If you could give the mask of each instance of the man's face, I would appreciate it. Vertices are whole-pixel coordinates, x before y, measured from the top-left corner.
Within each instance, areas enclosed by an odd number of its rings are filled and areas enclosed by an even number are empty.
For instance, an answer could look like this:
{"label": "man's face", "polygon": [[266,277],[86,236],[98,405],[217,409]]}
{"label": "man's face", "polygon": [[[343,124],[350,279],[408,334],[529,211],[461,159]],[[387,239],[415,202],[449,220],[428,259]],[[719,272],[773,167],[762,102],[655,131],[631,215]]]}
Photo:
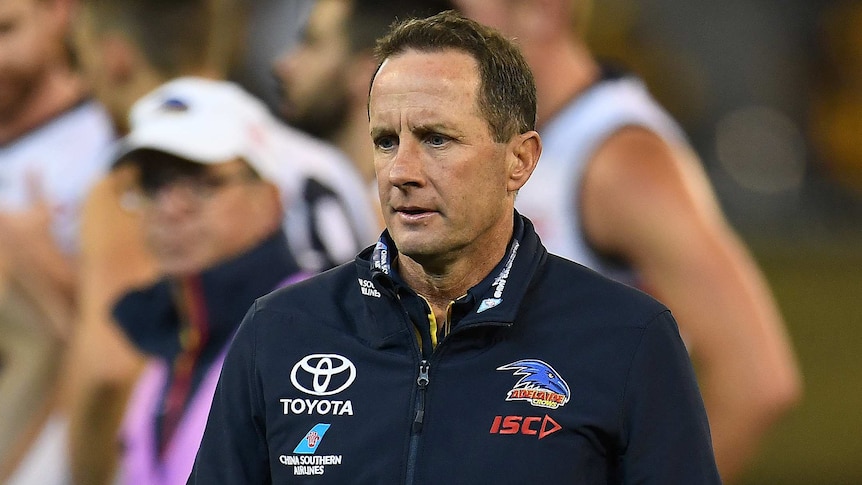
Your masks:
{"label": "man's face", "polygon": [[320,0],[315,4],[297,47],[277,60],[274,66],[274,70],[281,84],[283,103],[281,109],[284,116],[292,125],[321,138],[328,138],[344,123],[348,104],[347,71],[349,60],[347,40],[343,28],[349,7],[348,2],[341,0]]}
{"label": "man's face", "polygon": [[0,122],[15,119],[27,107],[54,62],[61,62],[63,33],[58,31],[58,24],[51,10],[55,8],[55,2],[44,2],[37,0],[1,0],[0,5]]}
{"label": "man's face", "polygon": [[246,163],[239,159],[222,164],[209,166],[179,167],[145,165],[149,171],[143,176],[138,175],[139,204],[147,243],[155,256],[162,273],[168,276],[177,276],[201,271],[246,252],[275,231],[280,221],[280,208],[274,187],[255,177]]}
{"label": "man's face", "polygon": [[374,159],[384,220],[400,252],[419,262],[475,253],[503,231],[511,231],[513,195],[507,186],[507,144],[494,141],[488,124],[477,108],[477,95],[480,83],[475,59],[465,53],[454,50],[428,53],[409,50],[384,62],[375,78],[370,96],[370,127],[374,145]]}

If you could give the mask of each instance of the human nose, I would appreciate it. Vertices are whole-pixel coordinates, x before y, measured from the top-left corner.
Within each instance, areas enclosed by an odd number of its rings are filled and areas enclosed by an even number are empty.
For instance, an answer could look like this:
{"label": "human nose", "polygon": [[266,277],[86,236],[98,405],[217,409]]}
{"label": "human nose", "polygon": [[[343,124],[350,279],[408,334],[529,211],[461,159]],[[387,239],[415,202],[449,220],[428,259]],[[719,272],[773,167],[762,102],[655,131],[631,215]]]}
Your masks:
{"label": "human nose", "polygon": [[421,156],[417,144],[413,143],[409,140],[405,141],[402,140],[399,144],[397,152],[394,154],[389,172],[389,180],[392,185],[397,187],[420,186],[424,185],[424,174],[421,160]]}

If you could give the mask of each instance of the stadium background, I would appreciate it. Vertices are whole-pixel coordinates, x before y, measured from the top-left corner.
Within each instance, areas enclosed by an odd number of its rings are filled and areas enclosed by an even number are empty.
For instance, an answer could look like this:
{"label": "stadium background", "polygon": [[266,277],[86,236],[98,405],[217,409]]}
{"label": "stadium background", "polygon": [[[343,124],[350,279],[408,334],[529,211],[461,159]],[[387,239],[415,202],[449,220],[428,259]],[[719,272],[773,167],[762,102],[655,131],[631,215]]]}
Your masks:
{"label": "stadium background", "polygon": [[644,76],[652,91],[684,125],[702,157],[728,217],[751,247],[774,290],[799,357],[805,381],[804,401],[771,433],[758,458],[743,479],[742,485],[846,485],[862,483],[862,368],[859,357],[862,346],[862,2],[830,0],[596,0],[589,39],[592,46],[604,58],[618,61]]}

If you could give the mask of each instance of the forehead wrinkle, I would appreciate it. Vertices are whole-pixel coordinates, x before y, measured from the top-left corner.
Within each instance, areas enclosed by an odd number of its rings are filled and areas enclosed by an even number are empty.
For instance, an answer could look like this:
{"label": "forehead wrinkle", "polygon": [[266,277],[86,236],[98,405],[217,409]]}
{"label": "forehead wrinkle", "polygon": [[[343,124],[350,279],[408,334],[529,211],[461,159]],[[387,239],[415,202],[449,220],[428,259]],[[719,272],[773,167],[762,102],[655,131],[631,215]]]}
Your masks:
{"label": "forehead wrinkle", "polygon": [[[452,99],[456,98],[445,94],[437,95],[433,93],[414,91],[405,93],[387,93],[377,94],[371,104],[371,115],[372,133],[379,131],[381,125],[394,125],[400,128],[406,126],[413,131],[424,129],[433,130],[446,128],[451,129],[455,127],[463,113],[458,113],[453,110],[441,109],[450,106],[454,108],[462,104]],[[481,113],[476,105],[475,100],[471,100],[472,114],[481,117]]]}
{"label": "forehead wrinkle", "polygon": [[[454,130],[464,121],[459,118],[468,113],[487,123],[478,103],[480,80],[477,63],[469,54],[454,50],[427,52],[409,50],[389,58],[382,63],[376,75],[370,91],[369,108],[372,135],[385,131],[400,131],[405,126],[414,131],[423,127],[447,127]],[[464,106],[470,106],[470,112],[461,111]],[[472,70],[464,70],[472,66]]]}
{"label": "forehead wrinkle", "polygon": [[[372,120],[371,132],[372,136],[391,131],[397,133],[406,130],[412,133],[421,134],[436,132],[451,134],[459,132],[457,120],[452,117],[445,112],[424,106],[414,107],[408,106],[401,109],[386,110],[379,116],[375,116]],[[386,116],[386,112],[392,113],[391,117]]]}
{"label": "forehead wrinkle", "polygon": [[[449,99],[456,95],[460,97],[469,97],[474,100],[477,98],[480,82],[477,61],[468,54],[455,50],[427,52],[409,50],[390,58],[382,62],[374,81],[374,87],[395,83],[406,94],[413,92],[425,94],[435,94],[439,97]],[[454,56],[457,58],[441,62],[442,56]],[[464,60],[472,69],[465,73]],[[393,71],[392,64],[397,64],[400,70]],[[461,89],[466,85],[472,89]]]}

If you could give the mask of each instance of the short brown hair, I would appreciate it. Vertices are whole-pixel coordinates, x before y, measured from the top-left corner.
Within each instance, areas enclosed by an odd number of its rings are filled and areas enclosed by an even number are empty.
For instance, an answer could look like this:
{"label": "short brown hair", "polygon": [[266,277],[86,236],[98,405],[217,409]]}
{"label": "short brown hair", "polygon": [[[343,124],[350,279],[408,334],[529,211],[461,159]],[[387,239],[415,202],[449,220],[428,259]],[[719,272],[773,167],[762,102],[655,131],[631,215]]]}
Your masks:
{"label": "short brown hair", "polygon": [[496,31],[451,11],[447,11],[424,19],[409,19],[393,25],[388,34],[377,41],[375,54],[379,62],[378,70],[385,59],[399,54],[411,49],[426,52],[434,52],[452,49],[464,52],[475,58],[479,66],[480,84],[478,96],[478,108],[487,121],[496,142],[505,142],[516,134],[534,130],[536,121],[536,90],[533,75],[524,57],[516,46]]}

